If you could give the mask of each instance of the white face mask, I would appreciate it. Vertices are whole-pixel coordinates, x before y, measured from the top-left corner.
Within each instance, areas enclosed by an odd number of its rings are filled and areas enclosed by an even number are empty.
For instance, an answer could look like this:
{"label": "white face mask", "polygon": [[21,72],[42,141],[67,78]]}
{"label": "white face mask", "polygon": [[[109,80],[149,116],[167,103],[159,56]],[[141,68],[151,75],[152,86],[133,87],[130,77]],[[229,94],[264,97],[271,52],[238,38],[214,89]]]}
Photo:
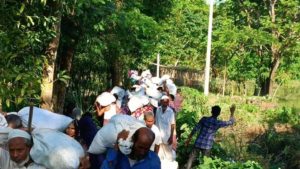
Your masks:
{"label": "white face mask", "polygon": [[127,140],[123,140],[122,138],[118,141],[119,149],[124,155],[129,155],[131,153],[132,149],[131,150],[133,143]]}

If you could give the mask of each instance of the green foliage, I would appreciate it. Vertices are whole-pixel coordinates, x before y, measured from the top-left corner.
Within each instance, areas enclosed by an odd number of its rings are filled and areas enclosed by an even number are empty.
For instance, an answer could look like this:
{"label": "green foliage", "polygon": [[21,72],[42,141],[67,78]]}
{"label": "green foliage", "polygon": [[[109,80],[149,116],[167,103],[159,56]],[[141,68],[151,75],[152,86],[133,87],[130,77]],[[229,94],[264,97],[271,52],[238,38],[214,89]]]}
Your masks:
{"label": "green foliage", "polygon": [[253,161],[239,162],[229,161],[225,161],[219,158],[214,158],[204,157],[203,160],[203,164],[202,164],[195,168],[198,169],[263,169],[258,163]]}
{"label": "green foliage", "polygon": [[0,3],[0,13],[1,17],[0,24],[0,53],[1,57],[0,62],[1,66],[0,71],[0,96],[3,108],[6,111],[14,111],[28,104],[31,97],[37,100],[37,105],[39,99],[41,78],[43,71],[42,67],[45,61],[44,50],[45,47],[53,36],[52,26],[56,19],[56,18],[50,15],[44,15],[44,13],[48,13],[48,9],[45,5],[43,1],[16,1],[4,1]]}
{"label": "green foliage", "polygon": [[162,32],[159,34],[157,47],[155,51],[161,54],[161,61],[163,64],[174,65],[187,66],[191,68],[202,69],[204,64],[204,58],[206,46],[207,21],[207,17],[208,11],[206,4],[201,0],[184,1],[176,0],[173,7],[169,17],[165,19],[162,23]]}
{"label": "green foliage", "polygon": [[266,120],[270,123],[272,124],[277,123],[287,123],[292,125],[296,125],[299,124],[300,119],[300,115],[298,111],[295,109],[293,108],[284,107],[274,110],[270,110],[266,111],[266,113],[268,117]]}

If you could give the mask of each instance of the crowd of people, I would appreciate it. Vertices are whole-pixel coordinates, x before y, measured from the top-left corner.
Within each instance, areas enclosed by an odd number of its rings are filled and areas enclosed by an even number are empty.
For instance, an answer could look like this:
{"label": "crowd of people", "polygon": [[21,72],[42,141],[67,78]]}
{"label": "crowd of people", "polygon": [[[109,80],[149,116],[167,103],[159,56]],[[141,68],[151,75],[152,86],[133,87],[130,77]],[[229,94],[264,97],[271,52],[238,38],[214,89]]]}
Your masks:
{"label": "crowd of people", "polygon": [[[95,113],[94,115],[90,112],[83,113],[77,106],[66,114],[73,119],[64,132],[65,134],[79,142],[87,154],[80,158],[80,164],[78,168],[85,169],[89,168],[94,169],[149,169],[158,169],[163,168],[170,169],[177,168],[176,155],[177,142],[176,133],[176,115],[181,109],[183,98],[180,91],[167,74],[160,78],[152,76],[149,70],[143,72],[139,76],[137,71],[130,71],[129,76],[134,84],[127,90],[119,86],[116,86],[109,90],[102,92],[96,99],[94,105]],[[32,146],[32,139],[30,133],[22,126],[22,122],[17,113],[7,114],[3,113],[7,122],[4,128],[9,128],[7,143],[0,146],[0,169],[31,169],[46,168],[37,163],[30,157],[30,149]],[[234,115],[235,107],[230,107],[231,115],[229,121],[221,121],[217,119],[221,111],[219,105],[212,107],[212,117],[202,117],[186,141],[187,146],[190,142],[192,137],[198,130],[199,132],[189,159],[185,167],[189,169],[198,153],[209,156],[215,134],[219,128],[228,126],[234,124]],[[129,131],[123,130],[118,133],[113,147],[107,147],[106,153],[97,154],[93,154],[88,151],[99,129],[94,120],[93,115],[97,117],[100,127],[106,126],[114,116],[119,114],[126,115],[143,122],[145,126],[136,130],[133,135],[129,137]],[[120,140],[124,140],[131,137],[132,146],[129,153],[125,154],[120,151]]]}

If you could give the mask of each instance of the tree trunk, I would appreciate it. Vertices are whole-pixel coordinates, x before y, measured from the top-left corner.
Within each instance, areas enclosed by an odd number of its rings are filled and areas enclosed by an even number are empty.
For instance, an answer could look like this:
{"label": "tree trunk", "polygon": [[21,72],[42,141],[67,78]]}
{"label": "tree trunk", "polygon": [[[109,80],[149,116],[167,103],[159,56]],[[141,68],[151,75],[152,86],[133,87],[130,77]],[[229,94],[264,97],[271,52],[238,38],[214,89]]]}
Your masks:
{"label": "tree trunk", "polygon": [[[65,39],[64,40],[61,44],[60,50],[61,48],[61,53],[57,59],[56,74],[60,71],[65,71],[66,75],[70,76],[71,72],[72,62],[74,55],[79,36],[79,29],[78,25],[75,21],[75,19],[72,16],[68,17],[63,17],[62,22],[63,23],[62,28],[62,39]],[[53,98],[54,108],[53,106],[54,112],[56,112],[62,114],[64,108],[65,98],[69,81],[67,81],[67,84],[62,81],[59,81],[59,79],[56,79],[55,81],[53,93]]]}
{"label": "tree trunk", "polygon": [[[273,88],[275,81],[276,72],[280,64],[280,56],[279,47],[276,43],[272,43],[271,49],[272,55],[272,61],[270,69],[269,77],[267,83],[267,94],[271,96],[272,96],[273,92]],[[274,25],[276,21],[276,19],[275,6],[277,1],[278,0],[270,0],[270,9],[269,14],[270,12],[271,21]],[[277,39],[279,38],[279,34],[276,28],[272,28],[272,35]]]}
{"label": "tree trunk", "polygon": [[116,58],[113,63],[112,78],[112,86],[119,86],[123,85],[122,80],[123,82],[122,76],[123,78],[122,73],[122,63],[120,58]]}
{"label": "tree trunk", "polygon": [[225,96],[226,84],[226,77],[227,73],[226,75],[227,71],[227,65],[225,60],[225,69],[223,75],[223,82],[222,95]]}
{"label": "tree trunk", "polygon": [[[66,93],[67,89],[67,84],[61,81],[55,81],[55,83],[53,93],[54,112],[56,112],[62,114],[64,106]],[[62,54],[62,59],[60,63],[60,69],[61,71],[65,70],[69,76],[71,70],[72,62],[74,54],[74,46],[69,46],[65,48],[64,47]]]}
{"label": "tree trunk", "polygon": [[46,61],[44,64],[43,70],[43,74],[41,86],[41,107],[50,111],[53,111],[53,99],[52,101],[55,76],[55,66],[57,55],[57,51],[59,46],[61,31],[61,16],[58,16],[58,20],[56,24],[54,26],[54,30],[56,33],[55,37],[52,40],[46,50]]}

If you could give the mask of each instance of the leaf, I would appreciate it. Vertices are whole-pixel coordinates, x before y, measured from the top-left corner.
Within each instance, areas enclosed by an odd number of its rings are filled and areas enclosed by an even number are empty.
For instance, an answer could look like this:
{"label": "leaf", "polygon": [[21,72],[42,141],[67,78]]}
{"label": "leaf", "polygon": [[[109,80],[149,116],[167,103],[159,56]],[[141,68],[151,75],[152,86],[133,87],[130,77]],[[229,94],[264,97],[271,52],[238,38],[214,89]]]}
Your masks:
{"label": "leaf", "polygon": [[8,99],[6,99],[6,106],[9,107],[10,107],[10,100]]}
{"label": "leaf", "polygon": [[29,21],[31,24],[32,25],[34,25],[35,24],[31,16],[26,16],[26,17]]}
{"label": "leaf", "polygon": [[23,13],[23,12],[25,8],[25,4],[23,2],[19,11],[19,14]]}
{"label": "leaf", "polygon": [[19,76],[18,74],[15,80],[15,81],[19,81],[22,77],[22,75],[20,73]]}

